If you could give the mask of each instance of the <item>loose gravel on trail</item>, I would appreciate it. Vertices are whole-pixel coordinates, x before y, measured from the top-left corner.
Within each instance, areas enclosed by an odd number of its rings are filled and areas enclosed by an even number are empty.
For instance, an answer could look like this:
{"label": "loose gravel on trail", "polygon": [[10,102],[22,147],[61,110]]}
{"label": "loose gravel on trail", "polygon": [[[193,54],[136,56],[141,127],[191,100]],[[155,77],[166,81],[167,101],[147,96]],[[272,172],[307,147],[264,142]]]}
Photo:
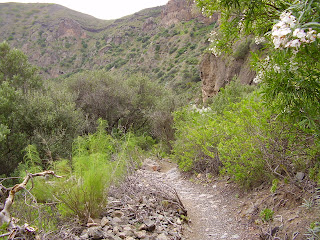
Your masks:
{"label": "loose gravel on trail", "polygon": [[225,183],[209,184],[205,186],[197,184],[183,178],[178,170],[174,165],[172,168],[161,172],[151,172],[153,178],[157,178],[171,187],[175,188],[181,200],[188,212],[189,224],[185,226],[184,235],[183,239],[194,240],[205,240],[228,239],[244,239],[249,240],[258,239],[258,236],[250,232],[249,227],[242,223],[238,214],[237,204],[235,204],[235,194],[229,193],[225,193],[223,188]]}

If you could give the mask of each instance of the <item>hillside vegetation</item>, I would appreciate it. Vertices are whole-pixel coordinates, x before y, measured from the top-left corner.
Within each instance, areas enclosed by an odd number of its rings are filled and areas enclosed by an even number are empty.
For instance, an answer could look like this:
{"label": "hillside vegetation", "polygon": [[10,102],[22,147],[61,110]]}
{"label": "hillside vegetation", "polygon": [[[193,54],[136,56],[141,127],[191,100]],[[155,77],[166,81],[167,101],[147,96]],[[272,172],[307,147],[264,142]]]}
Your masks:
{"label": "hillside vegetation", "polygon": [[[276,195],[280,185],[292,185],[305,192],[310,191],[312,195],[306,204],[311,209],[318,209],[320,174],[320,124],[320,84],[319,80],[320,12],[318,1],[284,2],[279,0],[271,4],[261,1],[208,1],[196,0],[196,4],[209,16],[222,12],[219,22],[203,23],[197,17],[167,25],[162,20],[163,7],[153,8],[113,21],[102,21],[53,4],[21,4],[11,3],[1,4],[0,19],[1,41],[0,50],[0,173],[3,177],[0,186],[1,207],[0,218],[1,231],[14,233],[17,226],[11,219],[9,212],[15,193],[17,206],[23,206],[28,197],[35,208],[15,208],[12,214],[33,224],[43,231],[57,231],[59,224],[75,219],[83,223],[98,216],[105,207],[110,186],[117,184],[128,174],[138,168],[147,156],[168,157],[175,159],[181,170],[195,174],[204,173],[207,178],[226,176],[240,188],[249,191],[264,184]],[[198,67],[202,52],[206,50],[218,58],[238,57],[249,50],[253,38],[259,47],[252,55],[252,65],[257,73],[254,86],[242,85],[234,77],[233,81],[205,103],[199,103],[200,81]],[[34,180],[18,189],[34,186],[34,197],[27,191],[20,195],[4,185],[13,185],[19,181],[11,175]],[[313,219],[306,235],[311,239],[319,239],[319,221]],[[259,213],[263,222],[272,222],[274,212],[267,208]],[[50,175],[58,176],[45,169],[51,169],[64,178],[32,178],[36,176]],[[238,52],[232,53],[233,46],[238,46]],[[26,232],[18,232],[22,238]],[[12,201],[4,201],[11,196]],[[209,43],[207,37],[211,30]],[[181,214],[182,221],[187,219]]]}
{"label": "hillside vegetation", "polygon": [[142,73],[159,82],[169,85],[179,93],[184,92],[192,87],[195,83],[200,81],[198,67],[201,55],[206,46],[206,36],[215,22],[208,26],[195,18],[189,21],[184,21],[168,26],[161,22],[162,7],[147,9],[120,19],[109,21],[104,21],[79,13],[58,5],[50,4],[32,4],[2,3],[0,14],[0,28],[1,32],[0,41],[6,40],[11,45],[23,50],[29,57],[30,61],[40,67],[40,72],[45,78],[56,77],[66,77],[73,73],[85,70],[102,69],[113,72],[132,73]]}

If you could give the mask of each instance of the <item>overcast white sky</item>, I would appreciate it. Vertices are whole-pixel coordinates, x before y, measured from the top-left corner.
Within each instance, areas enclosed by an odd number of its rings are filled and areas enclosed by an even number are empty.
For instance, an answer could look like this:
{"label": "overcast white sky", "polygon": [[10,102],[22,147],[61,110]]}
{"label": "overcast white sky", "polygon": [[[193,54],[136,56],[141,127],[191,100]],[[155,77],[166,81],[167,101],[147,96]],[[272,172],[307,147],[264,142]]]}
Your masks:
{"label": "overcast white sky", "polygon": [[132,14],[143,9],[158,6],[165,5],[169,0],[34,0],[36,1],[28,0],[18,0],[8,1],[0,0],[0,3],[9,2],[19,2],[28,3],[26,2],[56,3],[62,5],[74,10],[94,16],[94,17],[107,20],[112,19],[116,19],[127,15]]}

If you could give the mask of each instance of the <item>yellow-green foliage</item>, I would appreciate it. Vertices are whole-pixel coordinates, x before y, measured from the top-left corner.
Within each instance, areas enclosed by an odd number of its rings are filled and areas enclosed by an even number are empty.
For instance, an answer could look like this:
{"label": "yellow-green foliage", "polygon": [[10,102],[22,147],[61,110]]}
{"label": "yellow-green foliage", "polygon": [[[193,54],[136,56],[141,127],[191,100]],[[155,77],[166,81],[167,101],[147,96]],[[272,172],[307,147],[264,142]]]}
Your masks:
{"label": "yellow-green foliage", "polygon": [[[250,188],[266,181],[270,182],[276,177],[293,179],[297,171],[307,171],[314,163],[314,158],[319,150],[312,137],[304,132],[300,131],[298,127],[291,123],[278,120],[266,106],[261,102],[259,92],[255,92],[248,95],[244,94],[238,98],[228,97],[228,93],[233,92],[232,88],[237,88],[236,84],[227,87],[216,100],[207,109],[195,109],[187,108],[175,113],[176,140],[173,148],[175,157],[181,169],[188,171],[194,170],[198,172],[201,171],[225,174],[229,176],[243,187]],[[220,110],[216,109],[220,104]]]}
{"label": "yellow-green foliage", "polygon": [[[87,219],[89,216],[94,217],[98,216],[107,203],[107,195],[109,186],[116,183],[125,176],[129,162],[138,163],[139,157],[142,153],[136,142],[134,137],[129,133],[119,140],[114,138],[106,133],[106,123],[100,119],[100,124],[96,133],[88,136],[78,137],[75,141],[73,146],[72,173],[67,179],[61,180],[57,184],[55,196],[63,202],[59,207],[60,212],[64,215],[76,215],[82,219]],[[66,163],[62,162],[56,166],[68,173],[69,169]]]}
{"label": "yellow-green foliage", "polygon": [[[39,211],[26,207],[25,211],[19,211],[14,208],[14,215],[26,219],[40,228],[49,230],[53,229],[60,216],[70,216],[75,215],[82,219],[86,219],[90,216],[97,217],[105,206],[107,202],[107,197],[108,189],[111,184],[116,184],[126,175],[129,165],[134,168],[141,163],[143,155],[143,151],[139,146],[151,141],[148,137],[141,136],[137,137],[131,133],[123,134],[118,133],[118,138],[113,137],[106,132],[107,125],[105,121],[99,119],[99,125],[96,133],[76,138],[73,145],[73,155],[71,161],[63,159],[52,163],[48,167],[64,178],[48,178],[38,177],[33,179],[27,186],[29,189],[33,186],[31,193],[21,193],[27,195],[32,204],[41,203],[36,206]],[[25,154],[24,163],[19,165],[18,172],[22,178],[26,176],[26,171],[34,173],[43,171],[40,157],[35,145],[29,145],[25,150]],[[20,208],[23,203],[23,197],[19,193],[16,199]],[[50,203],[51,207],[47,207],[46,203]],[[51,216],[55,218],[50,220]],[[40,216],[44,216],[43,220]]]}

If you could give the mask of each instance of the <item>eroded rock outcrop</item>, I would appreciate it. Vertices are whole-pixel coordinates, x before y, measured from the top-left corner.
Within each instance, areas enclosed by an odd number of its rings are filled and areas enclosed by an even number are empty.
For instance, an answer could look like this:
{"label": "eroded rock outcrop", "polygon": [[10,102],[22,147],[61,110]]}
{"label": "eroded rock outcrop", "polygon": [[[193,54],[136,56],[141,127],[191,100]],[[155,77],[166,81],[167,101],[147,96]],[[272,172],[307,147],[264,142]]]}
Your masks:
{"label": "eroded rock outcrop", "polygon": [[86,31],[84,31],[81,25],[76,21],[72,19],[62,19],[59,24],[57,32],[57,38],[64,37],[68,37],[85,38],[86,36]]}
{"label": "eroded rock outcrop", "polygon": [[244,40],[235,46],[233,55],[229,56],[220,56],[216,57],[215,55],[208,53],[204,55],[200,64],[200,75],[202,82],[202,94],[203,102],[205,102],[211,97],[217,94],[221,88],[227,84],[234,79],[238,79],[242,84],[252,84],[254,78],[256,74],[250,67],[250,51],[254,51],[259,47],[253,43],[249,40]]}
{"label": "eroded rock outcrop", "polygon": [[196,18],[200,21],[209,24],[215,21],[217,21],[218,17],[218,13],[210,18],[205,18],[202,14],[192,1],[182,0],[170,0],[164,8],[162,12],[161,23],[167,26],[183,21],[189,21]]}

